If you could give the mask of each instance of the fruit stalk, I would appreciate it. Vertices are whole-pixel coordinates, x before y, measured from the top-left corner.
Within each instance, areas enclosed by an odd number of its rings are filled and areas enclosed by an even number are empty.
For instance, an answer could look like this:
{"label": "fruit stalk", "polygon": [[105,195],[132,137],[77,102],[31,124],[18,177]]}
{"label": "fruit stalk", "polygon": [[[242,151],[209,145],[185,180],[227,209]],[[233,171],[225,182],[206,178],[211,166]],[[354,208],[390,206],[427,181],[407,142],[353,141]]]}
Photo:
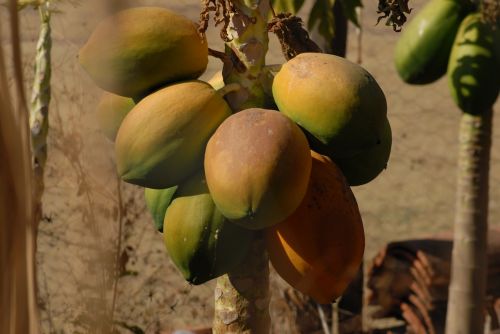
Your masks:
{"label": "fruit stalk", "polygon": [[461,333],[483,333],[487,261],[487,246],[489,167],[491,143],[492,110],[490,109],[478,115],[463,113],[460,126],[459,143],[459,153],[454,241],[452,255],[452,267],[446,323],[446,333],[450,334]]}
{"label": "fruit stalk", "polygon": [[[215,311],[213,327],[213,333],[247,333],[264,334],[270,332],[269,299],[269,262],[264,240],[263,233],[259,232],[256,236],[251,248],[245,260],[231,272],[217,279],[217,284],[215,290]],[[267,20],[269,9],[269,2],[264,0],[233,0],[236,12],[231,14],[227,32],[230,39],[226,44],[226,52],[237,64],[229,68],[226,64],[223,70],[225,84],[238,83],[243,87],[236,92],[227,95],[227,99],[234,112],[250,107],[263,107],[265,99],[265,94],[260,80],[265,77],[265,58],[268,48]]]}
{"label": "fruit stalk", "polygon": [[31,136],[32,158],[32,166],[35,178],[35,202],[37,206],[36,211],[36,221],[41,220],[41,199],[44,189],[44,182],[43,177],[45,164],[47,156],[48,113],[51,94],[50,80],[51,76],[51,49],[52,45],[51,34],[49,0],[38,6],[41,22],[40,31],[36,50],[35,69],[34,80],[30,106],[29,123]]}

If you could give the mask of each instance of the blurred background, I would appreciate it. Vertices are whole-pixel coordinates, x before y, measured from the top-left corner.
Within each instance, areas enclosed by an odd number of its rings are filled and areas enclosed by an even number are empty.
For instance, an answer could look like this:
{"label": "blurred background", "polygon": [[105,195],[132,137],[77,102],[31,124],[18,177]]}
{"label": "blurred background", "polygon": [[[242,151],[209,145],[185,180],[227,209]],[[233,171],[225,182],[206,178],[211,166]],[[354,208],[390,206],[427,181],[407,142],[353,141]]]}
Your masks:
{"label": "blurred background", "polygon": [[[78,64],[77,54],[95,26],[107,13],[104,1],[58,1],[58,12],[53,15],[52,94],[48,143],[48,159],[45,176],[46,187],[43,199],[44,218],[39,226],[37,260],[40,315],[43,333],[107,333],[112,326],[117,333],[156,333],[177,328],[210,326],[213,313],[213,282],[200,286],[191,286],[185,282],[170,261],[164,248],[162,236],[153,228],[152,219],[146,209],[141,188],[119,182],[115,170],[112,144],[99,132],[94,111],[101,93]],[[408,86],[398,78],[393,62],[394,45],[399,35],[381,21],[377,26],[376,1],[365,1],[361,16],[362,32],[349,24],[347,59],[360,62],[376,79],[386,94],[388,105],[388,115],[393,131],[393,148],[387,169],[373,182],[353,189],[359,204],[366,230],[365,266],[369,265],[375,255],[386,243],[396,240],[429,236],[452,229],[454,215],[458,128],[460,112],[451,99],[445,78],[426,86]],[[37,10],[26,9],[21,12],[22,49],[26,89],[30,92],[39,22]],[[500,225],[500,117],[494,117],[494,124],[490,187],[490,225]],[[287,285],[273,273],[271,309],[274,333],[293,333],[290,311],[278,292]],[[167,7],[197,21],[201,6],[198,0],[129,0],[129,6],[153,5]],[[267,63],[272,64],[285,62],[277,39],[272,35]],[[223,50],[218,28],[211,23],[207,36],[211,49]],[[218,59],[210,58],[209,67],[201,79],[208,79],[223,66]],[[2,41],[7,51],[9,40],[5,35],[6,11],[0,8],[0,25],[2,29]],[[425,3],[421,0],[411,0],[412,18]],[[309,0],[299,14],[306,20],[311,4]],[[119,267],[119,274],[115,275],[115,262]]]}

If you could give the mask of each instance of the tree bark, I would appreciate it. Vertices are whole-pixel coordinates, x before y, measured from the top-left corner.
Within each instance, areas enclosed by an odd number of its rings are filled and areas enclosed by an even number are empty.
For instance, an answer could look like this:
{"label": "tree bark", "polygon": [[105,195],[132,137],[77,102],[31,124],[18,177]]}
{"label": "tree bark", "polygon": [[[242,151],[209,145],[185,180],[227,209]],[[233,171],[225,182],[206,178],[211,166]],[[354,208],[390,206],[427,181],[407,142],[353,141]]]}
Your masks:
{"label": "tree bark", "polygon": [[452,255],[452,268],[446,322],[446,334],[470,334],[483,333],[487,261],[487,246],[489,171],[490,151],[491,145],[492,111],[491,109],[477,115],[463,114],[460,125],[457,186],[454,239]]}
{"label": "tree bark", "polygon": [[[251,249],[245,260],[233,271],[217,279],[215,291],[215,313],[213,327],[213,332],[217,334],[224,333],[245,333],[264,334],[270,332],[269,297],[269,263],[263,232],[258,232]],[[237,12],[231,15],[227,32],[229,39],[226,43],[226,53],[233,62],[224,64],[223,75],[225,84],[238,83],[242,86],[238,91],[227,94],[227,99],[234,112],[250,107],[262,107],[265,103],[265,94],[261,82],[266,77],[265,58],[268,48],[267,20],[269,11],[269,2],[265,0],[232,0]]]}

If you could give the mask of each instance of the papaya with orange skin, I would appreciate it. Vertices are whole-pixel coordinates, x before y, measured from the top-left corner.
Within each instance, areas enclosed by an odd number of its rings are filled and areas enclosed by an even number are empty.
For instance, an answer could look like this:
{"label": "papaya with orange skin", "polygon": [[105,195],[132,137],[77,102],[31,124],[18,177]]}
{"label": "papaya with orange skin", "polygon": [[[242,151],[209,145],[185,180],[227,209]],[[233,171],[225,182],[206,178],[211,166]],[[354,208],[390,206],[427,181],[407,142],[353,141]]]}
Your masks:
{"label": "papaya with orange skin", "polygon": [[204,162],[207,184],[216,206],[228,219],[249,229],[261,229],[280,222],[296,209],[306,192],[311,166],[311,159],[307,140],[300,128],[284,115],[274,110],[251,108],[234,114],[225,120],[210,139],[207,145]]}
{"label": "papaya with orange skin", "polygon": [[340,169],[326,157],[312,152],[312,164],[311,177],[306,195],[297,210],[282,222],[266,230],[266,241],[271,263],[279,275],[293,287],[312,298],[321,304],[331,303],[342,294],[359,270],[362,261],[364,250],[364,233],[362,220],[355,198]]}

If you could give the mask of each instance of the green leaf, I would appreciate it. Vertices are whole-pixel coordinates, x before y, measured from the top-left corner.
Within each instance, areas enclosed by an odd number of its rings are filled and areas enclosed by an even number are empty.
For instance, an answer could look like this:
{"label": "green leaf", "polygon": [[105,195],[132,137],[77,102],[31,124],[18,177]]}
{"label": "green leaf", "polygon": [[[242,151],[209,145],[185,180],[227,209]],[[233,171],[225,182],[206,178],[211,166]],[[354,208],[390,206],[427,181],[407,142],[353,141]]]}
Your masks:
{"label": "green leaf", "polygon": [[358,27],[360,27],[358,16],[356,12],[356,8],[359,7],[363,7],[361,0],[339,0],[341,3],[343,12],[345,17]]}
{"label": "green leaf", "polygon": [[305,0],[272,0],[271,3],[276,14],[283,12],[289,12],[293,14],[296,14],[300,9],[303,5]]}
{"label": "green leaf", "polygon": [[311,10],[308,22],[308,29],[311,30],[316,27],[319,34],[327,40],[331,40],[334,36],[335,32],[335,19],[333,13],[333,6],[336,0],[316,0]]}

